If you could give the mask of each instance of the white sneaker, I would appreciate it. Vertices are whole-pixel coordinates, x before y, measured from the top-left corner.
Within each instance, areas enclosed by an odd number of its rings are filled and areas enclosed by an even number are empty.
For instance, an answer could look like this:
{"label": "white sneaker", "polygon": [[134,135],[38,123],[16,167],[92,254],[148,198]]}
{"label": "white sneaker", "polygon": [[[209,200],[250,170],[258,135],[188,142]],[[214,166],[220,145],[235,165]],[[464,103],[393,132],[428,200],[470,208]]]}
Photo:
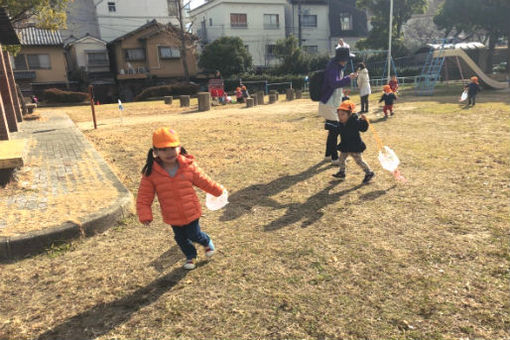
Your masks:
{"label": "white sneaker", "polygon": [[335,159],[337,160],[333,160],[332,159],[331,164],[335,165],[339,165],[340,163],[339,159]]}
{"label": "white sneaker", "polygon": [[192,260],[187,260],[185,264],[183,266],[184,269],[188,270],[192,270],[196,268],[195,261],[194,259],[190,259]]}
{"label": "white sneaker", "polygon": [[213,256],[215,252],[215,248],[213,243],[211,239],[209,243],[205,248],[205,256],[209,258]]}

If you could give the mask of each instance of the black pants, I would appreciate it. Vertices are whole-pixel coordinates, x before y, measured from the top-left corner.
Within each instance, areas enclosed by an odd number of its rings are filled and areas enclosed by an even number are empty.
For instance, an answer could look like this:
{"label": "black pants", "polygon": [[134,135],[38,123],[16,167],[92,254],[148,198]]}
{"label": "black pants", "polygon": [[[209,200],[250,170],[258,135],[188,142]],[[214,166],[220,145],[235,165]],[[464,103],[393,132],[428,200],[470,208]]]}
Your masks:
{"label": "black pants", "polygon": [[468,95],[468,105],[472,105],[471,104],[474,106],[475,105],[476,95]]}
{"label": "black pants", "polygon": [[325,130],[328,130],[328,133],[326,145],[326,151],[325,155],[326,157],[331,156],[332,161],[333,160],[337,160],[338,158],[338,152],[337,148],[338,138],[338,132],[337,128],[338,126],[338,122],[336,121],[326,120],[325,126]]}
{"label": "black pants", "polygon": [[361,102],[361,112],[368,112],[369,104],[369,100],[368,102],[369,95],[364,95],[366,96],[360,96]]}

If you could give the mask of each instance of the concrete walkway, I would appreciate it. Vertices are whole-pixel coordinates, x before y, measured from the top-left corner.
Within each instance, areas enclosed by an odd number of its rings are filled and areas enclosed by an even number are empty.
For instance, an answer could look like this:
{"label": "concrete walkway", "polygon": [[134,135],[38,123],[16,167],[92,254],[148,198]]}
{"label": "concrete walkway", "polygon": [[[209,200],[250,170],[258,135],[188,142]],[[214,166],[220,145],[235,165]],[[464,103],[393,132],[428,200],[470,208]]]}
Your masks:
{"label": "concrete walkway", "polygon": [[132,196],[128,189],[122,184],[105,161],[92,146],[66,114],[45,113],[42,119],[20,123],[20,132],[14,134],[13,139],[27,139],[27,153],[25,165],[16,172],[17,181],[8,185],[5,189],[6,194],[0,195],[0,260],[9,260],[40,252],[60,242],[83,236],[87,236],[103,231],[132,212]]}

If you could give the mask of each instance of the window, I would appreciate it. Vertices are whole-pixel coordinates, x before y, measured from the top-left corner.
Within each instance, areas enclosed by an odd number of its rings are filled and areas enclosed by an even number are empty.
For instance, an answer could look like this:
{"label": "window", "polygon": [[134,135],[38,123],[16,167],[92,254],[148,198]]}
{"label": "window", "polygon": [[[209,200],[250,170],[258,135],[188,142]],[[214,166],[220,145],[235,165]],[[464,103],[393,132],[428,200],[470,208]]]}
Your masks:
{"label": "window", "polygon": [[17,56],[13,58],[14,60],[12,63],[12,65],[13,69],[18,70],[26,70],[28,69],[26,61],[25,56],[24,54],[18,54]]}
{"label": "window", "polygon": [[146,57],[145,54],[145,49],[141,48],[137,48],[133,49],[126,49],[125,52],[125,60],[128,61],[144,61]]}
{"label": "window", "polygon": [[160,46],[159,49],[159,55],[161,59],[171,59],[180,58],[181,55],[180,52],[179,48],[175,47],[166,47]]}
{"label": "window", "polygon": [[231,27],[247,27],[247,14],[241,14],[231,13],[230,16],[231,23]]}
{"label": "window", "polygon": [[106,52],[89,52],[88,54],[87,52],[88,64],[90,66],[99,66],[108,65],[108,60]]}
{"label": "window", "polygon": [[28,65],[30,69],[50,69],[51,67],[50,62],[50,58],[48,54],[28,54],[27,57]]}
{"label": "window", "polygon": [[318,53],[318,46],[316,45],[310,45],[308,46],[303,46],[303,50],[307,53],[312,54],[314,54]]}
{"label": "window", "polygon": [[266,57],[269,58],[274,58],[275,46],[277,45],[271,44],[267,45],[266,46]]}
{"label": "window", "polygon": [[303,15],[301,21],[302,27],[317,27],[317,15]]}
{"label": "window", "polygon": [[340,13],[340,21],[341,29],[342,31],[346,31],[353,30],[352,15],[349,13]]}
{"label": "window", "polygon": [[264,14],[264,29],[278,29],[279,27],[279,15],[277,14]]}
{"label": "window", "polygon": [[116,6],[115,2],[108,2],[108,11],[111,12],[116,12]]}
{"label": "window", "polygon": [[209,25],[212,26],[213,25],[213,21],[212,18],[209,18]]}

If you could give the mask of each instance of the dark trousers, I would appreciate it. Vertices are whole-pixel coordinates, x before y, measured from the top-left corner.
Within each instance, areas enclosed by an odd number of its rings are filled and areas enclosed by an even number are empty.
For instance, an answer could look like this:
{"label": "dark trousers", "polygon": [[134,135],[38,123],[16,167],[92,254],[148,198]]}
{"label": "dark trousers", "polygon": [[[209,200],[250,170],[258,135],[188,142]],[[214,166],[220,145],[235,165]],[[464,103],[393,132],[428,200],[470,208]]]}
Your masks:
{"label": "dark trousers", "polygon": [[369,106],[369,95],[364,95],[366,96],[360,96],[361,102],[361,112],[368,112]]}
{"label": "dark trousers", "polygon": [[205,233],[201,231],[199,223],[199,219],[198,219],[188,224],[183,226],[172,226],[174,233],[174,237],[178,245],[188,260],[193,259],[197,257],[197,251],[193,244],[193,242],[199,243],[203,246],[208,246],[210,241],[210,237]]}
{"label": "dark trousers", "polygon": [[337,148],[338,140],[338,132],[337,128],[338,126],[338,122],[336,121],[326,120],[325,127],[326,130],[328,130],[328,135],[326,145],[326,151],[325,155],[326,157],[331,156],[332,161],[333,160],[337,160],[338,158],[338,152]]}
{"label": "dark trousers", "polygon": [[472,105],[471,104],[474,106],[475,105],[476,95],[469,95],[468,93],[468,105]]}

